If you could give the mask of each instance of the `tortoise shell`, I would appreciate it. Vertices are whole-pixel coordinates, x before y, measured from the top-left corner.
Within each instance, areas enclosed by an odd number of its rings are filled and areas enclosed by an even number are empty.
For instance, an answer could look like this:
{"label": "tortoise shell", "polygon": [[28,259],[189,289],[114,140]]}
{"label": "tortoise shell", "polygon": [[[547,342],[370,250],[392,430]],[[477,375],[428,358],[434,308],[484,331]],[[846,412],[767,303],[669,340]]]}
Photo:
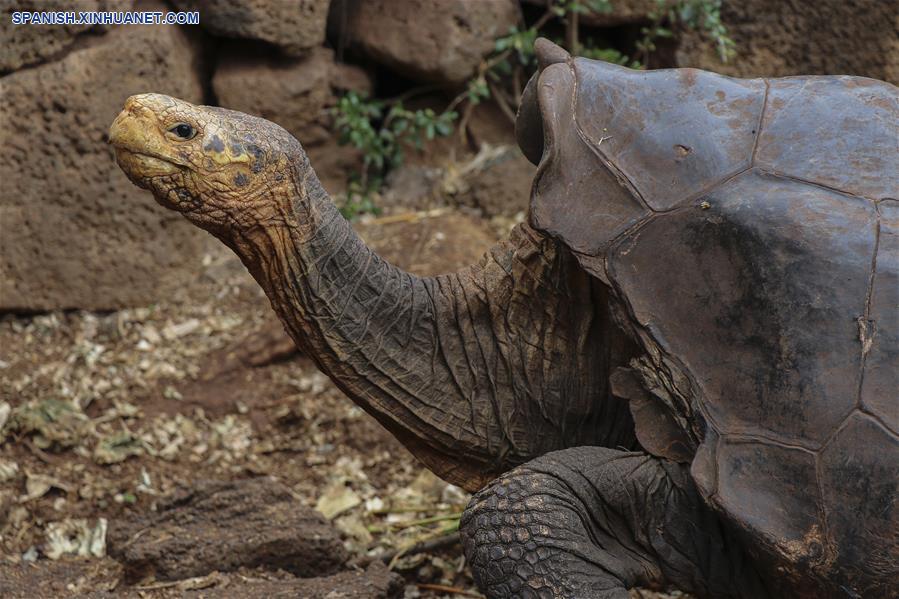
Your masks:
{"label": "tortoise shell", "polygon": [[849,594],[866,595],[861,582],[898,575],[899,539],[899,297],[899,89],[884,82],[849,76],[742,80],[693,69],[638,71],[568,55],[543,41],[538,47],[541,71],[528,86],[519,116],[518,135],[524,153],[540,163],[532,191],[531,218],[536,227],[566,242],[587,269],[614,289],[621,323],[642,343],[646,355],[613,378],[614,390],[630,400],[640,441],[652,453],[689,462],[694,479],[708,502],[796,577],[814,576],[835,582]]}

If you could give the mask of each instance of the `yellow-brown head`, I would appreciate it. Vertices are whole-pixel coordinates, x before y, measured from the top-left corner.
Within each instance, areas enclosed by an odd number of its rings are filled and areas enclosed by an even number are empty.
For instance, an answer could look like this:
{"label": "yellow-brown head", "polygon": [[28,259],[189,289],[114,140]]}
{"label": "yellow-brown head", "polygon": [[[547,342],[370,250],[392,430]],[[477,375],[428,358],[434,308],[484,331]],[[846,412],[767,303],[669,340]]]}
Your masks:
{"label": "yellow-brown head", "polygon": [[195,105],[162,94],[142,94],[130,97],[110,128],[109,143],[114,146],[118,164],[136,185],[151,190],[160,204],[183,213],[197,225],[214,232],[235,228],[244,228],[283,217],[286,199],[292,196],[289,187],[302,180],[309,163],[299,143],[280,127],[266,120],[221,108]]}

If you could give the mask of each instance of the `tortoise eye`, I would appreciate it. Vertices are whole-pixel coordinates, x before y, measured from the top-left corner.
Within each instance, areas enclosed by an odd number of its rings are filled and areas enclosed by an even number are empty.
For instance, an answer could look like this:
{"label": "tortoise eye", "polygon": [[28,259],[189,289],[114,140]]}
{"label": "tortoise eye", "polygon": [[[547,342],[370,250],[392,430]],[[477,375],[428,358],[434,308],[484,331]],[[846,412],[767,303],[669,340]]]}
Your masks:
{"label": "tortoise eye", "polygon": [[184,123],[179,123],[170,128],[169,131],[181,139],[188,140],[192,138],[197,134],[194,128],[188,124]]}

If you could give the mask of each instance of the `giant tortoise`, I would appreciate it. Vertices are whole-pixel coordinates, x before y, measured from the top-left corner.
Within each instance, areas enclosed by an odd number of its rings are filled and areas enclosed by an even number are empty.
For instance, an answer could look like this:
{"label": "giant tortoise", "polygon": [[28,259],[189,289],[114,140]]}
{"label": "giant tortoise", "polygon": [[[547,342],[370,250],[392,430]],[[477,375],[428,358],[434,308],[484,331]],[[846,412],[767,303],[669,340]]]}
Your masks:
{"label": "giant tortoise", "polygon": [[454,274],[422,279],[386,263],[365,246],[325,193],[299,143],[281,128],[259,118],[152,94],[131,97],[110,130],[118,162],[133,182],[232,248],[264,289],[294,340],[347,395],[376,418],[439,476],[477,492],[462,519],[463,544],[476,580],[488,597],[626,597],[629,586],[672,587],[710,597],[896,597],[899,580],[899,316],[899,93],[888,83],[848,76],[741,80],[692,69],[640,71],[571,56],[549,42],[539,41],[539,72],[529,83],[519,112],[517,134],[523,153],[538,165],[528,219],[478,263]]}

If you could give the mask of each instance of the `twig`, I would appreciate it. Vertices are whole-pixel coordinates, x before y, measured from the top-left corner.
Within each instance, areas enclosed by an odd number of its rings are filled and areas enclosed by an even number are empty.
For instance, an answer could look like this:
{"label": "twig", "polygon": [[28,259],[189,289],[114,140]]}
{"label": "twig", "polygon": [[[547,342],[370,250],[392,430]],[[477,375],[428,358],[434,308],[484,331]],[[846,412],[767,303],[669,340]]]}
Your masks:
{"label": "twig", "polygon": [[465,107],[462,113],[462,116],[459,122],[458,129],[461,141],[466,144],[467,140],[467,127],[475,106],[472,102],[468,102]]}
{"label": "twig", "polygon": [[[449,209],[443,208],[437,208],[429,210],[413,212],[408,212],[376,218],[366,221],[370,225],[378,225],[389,224],[397,222],[415,222],[425,219],[439,217],[449,212]],[[393,509],[388,509],[376,510],[371,513],[379,515],[394,513],[404,513],[425,512],[434,509],[434,506],[423,506],[419,507],[410,506]]]}
{"label": "twig", "polygon": [[25,439],[25,444],[35,456],[48,465],[59,465],[61,457],[51,456],[38,447],[29,439]]}
{"label": "twig", "polygon": [[400,530],[416,526],[420,526],[448,520],[458,520],[462,515],[461,511],[456,513],[446,514],[405,522],[401,522],[387,525],[386,527],[376,526],[369,527],[370,532],[376,532],[393,529],[396,530]]}
{"label": "twig", "polygon": [[566,16],[567,21],[566,26],[566,43],[568,51],[574,55],[578,53],[578,46],[579,42],[578,35],[578,26],[579,16],[577,12],[572,10]]}
{"label": "twig", "polygon": [[484,599],[483,595],[457,587],[445,585],[429,583],[416,583],[417,588],[424,590],[430,590],[445,593],[459,595],[467,597],[471,597],[480,599]]}
{"label": "twig", "polygon": [[520,65],[516,65],[513,70],[513,98],[515,107],[520,106],[522,93],[523,93],[523,87],[521,83],[522,69]]}
{"label": "twig", "polygon": [[405,548],[400,548],[387,552],[381,556],[381,560],[386,563],[392,568],[400,557],[407,555],[413,555],[443,549],[457,545],[460,541],[460,536],[458,531],[447,534],[444,534],[418,542]]}
{"label": "twig", "polygon": [[[387,507],[380,509],[374,510],[370,513],[377,515],[427,512],[442,511],[434,505],[399,505],[395,507]],[[432,211],[403,213],[396,216],[413,216],[416,218],[424,218],[442,215],[448,211],[440,208]],[[382,223],[394,217],[389,216],[387,217],[379,217],[366,222],[370,223]]]}
{"label": "twig", "polygon": [[544,26],[548,21],[555,17],[555,14],[553,10],[549,9],[536,21],[532,27],[533,28],[538,30]]}
{"label": "twig", "polygon": [[491,81],[487,81],[488,86],[490,89],[493,96],[496,100],[498,105],[504,114],[509,118],[512,123],[515,123],[516,119],[515,112],[510,108],[506,99],[501,93],[501,90],[495,86]]}
{"label": "twig", "polygon": [[434,84],[422,86],[410,89],[398,95],[391,98],[384,99],[383,103],[388,106],[403,102],[409,98],[428,93],[442,89],[440,85]]}

